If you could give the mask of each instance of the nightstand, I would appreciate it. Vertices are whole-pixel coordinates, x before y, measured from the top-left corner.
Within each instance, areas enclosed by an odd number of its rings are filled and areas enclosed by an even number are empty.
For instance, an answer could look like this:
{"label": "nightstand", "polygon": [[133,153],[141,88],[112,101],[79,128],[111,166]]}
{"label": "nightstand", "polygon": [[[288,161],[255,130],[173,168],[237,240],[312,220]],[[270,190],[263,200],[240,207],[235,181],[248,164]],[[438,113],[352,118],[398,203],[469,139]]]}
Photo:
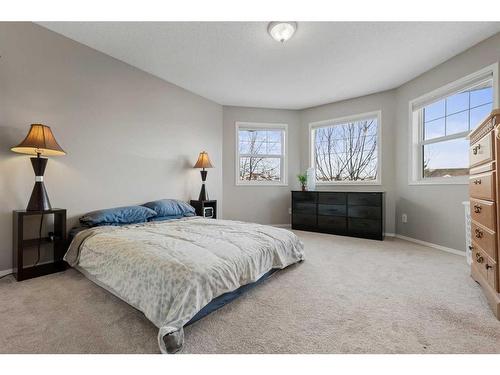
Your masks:
{"label": "nightstand", "polygon": [[[66,264],[63,260],[67,245],[66,228],[66,209],[52,209],[44,211],[29,211],[21,210],[13,211],[13,265],[14,275],[18,281],[24,280],[40,276],[62,271],[66,268]],[[39,243],[41,248],[45,252],[48,246],[52,252],[52,260],[49,262],[42,262],[41,264],[25,267],[24,263],[25,251],[29,249],[36,252]],[[41,239],[38,238],[38,228],[43,213],[43,221],[50,225],[44,225],[45,231],[42,235]],[[31,238],[25,239],[25,235]],[[53,229],[46,229],[49,227]]]}
{"label": "nightstand", "polygon": [[203,201],[197,200],[191,200],[190,205],[194,207],[196,211],[196,216],[201,216],[207,218],[212,218],[216,219],[217,217],[217,201],[215,200],[207,200]]}

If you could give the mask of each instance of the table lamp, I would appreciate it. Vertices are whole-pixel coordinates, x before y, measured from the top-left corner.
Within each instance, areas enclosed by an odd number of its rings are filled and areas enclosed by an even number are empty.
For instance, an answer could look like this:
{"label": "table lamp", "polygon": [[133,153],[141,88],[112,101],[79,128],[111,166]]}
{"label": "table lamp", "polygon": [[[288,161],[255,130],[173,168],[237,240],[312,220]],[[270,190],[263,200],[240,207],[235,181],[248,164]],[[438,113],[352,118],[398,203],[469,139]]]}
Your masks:
{"label": "table lamp", "polygon": [[208,200],[208,195],[206,191],[205,184],[206,179],[207,175],[207,170],[206,172],[205,168],[213,168],[207,152],[203,151],[199,154],[198,160],[194,166],[194,168],[202,168],[201,172],[200,170],[202,181],[202,185],[198,200],[200,201],[204,201]]}
{"label": "table lamp", "polygon": [[43,211],[52,209],[50,203],[44,184],[43,177],[48,159],[40,156],[58,156],[67,154],[59,145],[55,139],[50,127],[42,124],[32,124],[27,136],[20,144],[10,150],[19,153],[28,154],[37,156],[30,158],[35,174],[35,184],[26,211]]}

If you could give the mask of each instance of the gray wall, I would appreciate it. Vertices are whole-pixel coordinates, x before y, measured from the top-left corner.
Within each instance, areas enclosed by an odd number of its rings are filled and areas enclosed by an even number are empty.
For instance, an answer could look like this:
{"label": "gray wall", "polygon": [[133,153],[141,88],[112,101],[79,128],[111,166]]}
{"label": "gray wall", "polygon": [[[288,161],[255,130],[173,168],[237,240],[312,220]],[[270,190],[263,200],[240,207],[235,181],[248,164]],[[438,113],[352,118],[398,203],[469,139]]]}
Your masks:
{"label": "gray wall", "polygon": [[[308,123],[355,114],[380,110],[382,111],[382,186],[326,186],[318,187],[319,190],[355,190],[386,191],[386,232],[395,233],[395,200],[394,143],[391,138],[395,131],[395,90],[317,107],[299,111],[236,107],[224,107],[224,147],[223,151],[224,159],[223,170],[224,218],[256,222],[267,224],[289,224],[290,190],[300,188],[296,177],[298,173],[308,168],[309,137],[308,132]],[[235,186],[235,125],[236,121],[287,123],[289,128],[288,186],[273,187],[269,186]],[[252,202],[250,207],[247,202]]]}
{"label": "gray wall", "polygon": [[[50,159],[46,174],[46,183],[53,205],[68,208],[71,226],[79,215],[93,209],[138,203],[164,197],[184,199],[196,198],[199,191],[199,173],[191,168],[200,150],[208,151],[215,166],[209,173],[207,186],[211,197],[218,199],[221,217],[270,224],[289,224],[290,190],[298,188],[296,174],[308,167],[308,123],[317,121],[378,110],[382,111],[382,186],[328,187],[337,190],[382,190],[387,192],[386,232],[393,232],[456,249],[463,249],[464,232],[462,200],[467,199],[467,186],[460,185],[408,186],[408,101],[500,60],[500,33],[394,90],[298,111],[233,107],[223,107],[71,40],[30,23],[0,23],[0,240],[0,270],[11,268],[11,210],[25,207],[33,185],[33,173],[27,156],[12,153],[8,150],[25,136],[30,123],[41,122],[51,125],[56,137],[69,155]],[[289,128],[288,187],[248,187],[235,185],[235,121],[288,123]],[[402,213],[408,213],[408,224],[402,224],[399,219]]]}
{"label": "gray wall", "polygon": [[[397,224],[396,229],[398,234],[460,250],[465,250],[465,235],[464,210],[461,202],[468,199],[468,185],[408,185],[408,160],[410,151],[408,146],[409,114],[409,101],[499,61],[500,57],[500,34],[495,35],[398,88],[396,92],[397,104],[397,131],[395,140],[396,146],[396,185],[398,197],[396,207]],[[403,224],[401,220],[401,213],[407,213],[409,223]]]}
{"label": "gray wall", "polygon": [[51,126],[57,140],[67,152],[67,156],[50,158],[45,176],[46,185],[53,207],[67,207],[71,225],[84,212],[100,208],[134,204],[165,197],[184,199],[197,198],[200,187],[200,173],[192,168],[201,149],[208,152],[215,167],[208,175],[208,188],[213,198],[222,200],[222,106],[150,75],[119,61],[31,23],[0,23],[0,270],[11,269],[12,210],[25,208],[34,183],[34,176],[28,156],[14,153],[8,149],[21,141],[28,131],[30,123],[41,122]]}
{"label": "gray wall", "polygon": [[[290,216],[288,212],[290,205],[290,190],[298,188],[297,175],[300,171],[300,124],[298,111],[224,106],[223,117],[224,129],[223,152],[224,157],[223,168],[223,189],[224,201],[223,218],[240,220],[265,224],[290,224]],[[288,186],[235,186],[235,125],[237,121],[272,123],[288,123]]]}
{"label": "gray wall", "polygon": [[[409,120],[408,107],[409,101],[492,64],[500,60],[500,35],[499,33],[396,89],[344,101],[298,111],[285,111],[224,107],[224,195],[226,204],[231,201],[231,208],[226,207],[224,212],[228,218],[268,223],[280,223],[288,217],[287,212],[289,205],[289,190],[297,187],[296,176],[298,172],[307,168],[309,160],[308,123],[378,110],[382,110],[382,184],[378,186],[323,186],[318,189],[339,190],[366,190],[386,192],[386,233],[395,233],[459,250],[464,250],[464,215],[462,202],[468,198],[468,185],[408,185],[408,158],[409,154],[408,137]],[[234,187],[234,121],[287,122],[286,117],[292,116],[291,122],[298,113],[300,124],[298,138],[300,157],[299,165],[295,166],[295,153],[292,148],[289,173],[292,186],[280,188],[274,187]],[[405,212],[408,216],[408,223],[403,224],[400,217]],[[242,208],[248,201],[252,201],[252,209]],[[292,145],[295,140],[291,138]]]}
{"label": "gray wall", "polygon": [[347,191],[386,191],[386,208],[385,233],[395,233],[395,203],[396,199],[395,184],[394,157],[395,150],[393,136],[396,127],[395,116],[395,91],[393,90],[321,106],[308,109],[301,111],[301,169],[305,169],[309,167],[309,124],[313,122],[344,117],[369,112],[381,110],[382,147],[381,152],[382,161],[381,168],[381,185],[359,185],[355,186],[341,185],[318,186],[318,190]]}

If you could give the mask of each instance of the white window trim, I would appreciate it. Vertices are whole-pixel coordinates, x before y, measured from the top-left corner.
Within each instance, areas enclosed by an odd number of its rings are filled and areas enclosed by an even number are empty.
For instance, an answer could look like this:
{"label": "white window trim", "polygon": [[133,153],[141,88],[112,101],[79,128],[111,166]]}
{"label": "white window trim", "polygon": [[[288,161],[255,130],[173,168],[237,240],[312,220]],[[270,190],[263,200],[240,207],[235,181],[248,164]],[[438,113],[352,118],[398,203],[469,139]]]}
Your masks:
{"label": "white window trim", "polygon": [[315,169],[314,156],[314,137],[312,137],[312,132],[317,128],[324,127],[330,125],[336,125],[345,123],[351,121],[357,121],[375,117],[377,118],[377,179],[370,181],[334,181],[322,182],[316,181],[316,185],[320,186],[359,185],[382,185],[382,113],[381,109],[376,111],[351,115],[332,119],[309,123],[309,166]]}
{"label": "white window trim", "polygon": [[[246,122],[235,122],[235,186],[288,186],[288,124],[282,123],[268,123]],[[248,129],[246,128],[264,130],[283,130],[282,144],[281,167],[281,179],[279,182],[265,181],[241,181],[239,178],[239,162],[240,158],[239,145],[239,129]],[[273,157],[277,157],[277,155],[268,155]]]}
{"label": "white window trim", "polygon": [[[482,69],[450,83],[410,101],[408,106],[409,114],[409,130],[408,185],[463,185],[469,183],[469,176],[445,177],[433,177],[423,178],[422,163],[422,151],[420,141],[422,137],[422,121],[419,109],[426,105],[443,98],[457,93],[477,82],[491,78],[493,82],[493,108],[498,108],[498,82],[499,64],[495,63]],[[439,141],[444,141],[458,138],[457,134],[441,137],[437,139],[433,139],[432,143]],[[468,131],[458,134],[464,136],[469,135]]]}

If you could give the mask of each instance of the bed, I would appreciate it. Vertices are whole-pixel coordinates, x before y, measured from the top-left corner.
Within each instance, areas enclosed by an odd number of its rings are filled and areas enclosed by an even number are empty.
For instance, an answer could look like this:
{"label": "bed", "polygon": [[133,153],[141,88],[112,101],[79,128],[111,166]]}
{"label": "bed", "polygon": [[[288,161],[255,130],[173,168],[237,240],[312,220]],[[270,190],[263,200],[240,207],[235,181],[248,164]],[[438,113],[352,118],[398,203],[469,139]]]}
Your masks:
{"label": "bed", "polygon": [[304,260],[304,248],[297,236],[288,230],[269,226],[235,221],[206,219],[199,217],[182,217],[171,220],[146,222],[115,226],[108,225],[89,228],[76,233],[64,258],[71,265],[91,280],[142,312],[158,329],[158,344],[162,353],[175,353],[181,349],[184,341],[183,327],[206,315],[211,311],[233,299],[247,289],[268,277],[274,271]]}

